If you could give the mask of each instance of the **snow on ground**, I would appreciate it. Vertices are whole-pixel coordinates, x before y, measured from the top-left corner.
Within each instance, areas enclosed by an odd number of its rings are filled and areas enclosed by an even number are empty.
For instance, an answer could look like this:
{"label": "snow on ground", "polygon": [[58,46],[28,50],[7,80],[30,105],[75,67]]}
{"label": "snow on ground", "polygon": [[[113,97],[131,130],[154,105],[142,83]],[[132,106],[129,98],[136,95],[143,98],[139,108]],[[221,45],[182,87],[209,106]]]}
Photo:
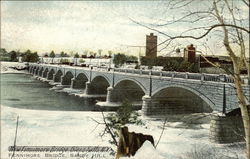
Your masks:
{"label": "snow on ground", "polygon": [[[137,152],[135,155],[136,156],[134,156],[129,159],[164,159],[164,157],[160,155],[158,151],[156,151],[154,147],[149,141],[145,141],[142,146]],[[123,157],[120,159],[125,159],[128,157]]]}
{"label": "snow on ground", "polygon": [[3,73],[25,73],[22,71],[15,70],[11,68],[9,67],[25,67],[25,64],[24,63],[14,62],[2,62],[1,60],[0,65],[1,69],[0,72]]}
{"label": "snow on ground", "polygon": [[[5,106],[1,106],[1,136],[2,158],[6,157],[8,146],[13,145],[15,132],[16,118],[19,114],[19,123],[17,139],[17,145],[34,146],[111,146],[108,141],[110,137],[107,134],[103,139],[99,135],[103,130],[103,125],[99,125],[95,130],[96,123],[93,119],[102,122],[102,116],[100,112],[78,111],[55,111],[33,110],[18,109]],[[229,148],[225,145],[211,144],[208,139],[209,129],[209,124],[204,124],[200,125],[200,129],[196,129],[180,128],[183,123],[181,122],[168,123],[168,124],[156,150],[152,152],[152,148],[149,147],[147,143],[143,144],[147,146],[141,148],[138,153],[133,159],[145,159],[145,155],[144,150],[151,151],[152,155],[164,158],[177,159],[184,156],[185,159],[185,153],[192,151],[194,147],[215,148],[219,150],[223,153],[234,158],[236,152],[239,156],[239,158],[243,158],[243,153],[242,149],[236,148]],[[144,117],[141,117],[145,123],[145,126],[128,125],[130,131],[134,131],[138,133],[151,134],[154,138],[156,144],[162,131],[163,121],[155,120]],[[114,146],[111,147],[116,150]]]}
{"label": "snow on ground", "polygon": [[14,141],[16,122],[17,115],[19,118],[19,122],[17,138],[16,145],[33,146],[110,146],[107,139],[99,137],[99,133],[101,133],[103,129],[102,125],[98,126],[98,130],[94,130],[96,124],[93,119],[101,121],[101,114],[96,112],[91,112],[63,111],[53,111],[33,110],[29,110],[13,108],[5,106],[1,106],[1,154],[2,154],[1,158],[7,158],[8,154],[8,146],[13,145]]}

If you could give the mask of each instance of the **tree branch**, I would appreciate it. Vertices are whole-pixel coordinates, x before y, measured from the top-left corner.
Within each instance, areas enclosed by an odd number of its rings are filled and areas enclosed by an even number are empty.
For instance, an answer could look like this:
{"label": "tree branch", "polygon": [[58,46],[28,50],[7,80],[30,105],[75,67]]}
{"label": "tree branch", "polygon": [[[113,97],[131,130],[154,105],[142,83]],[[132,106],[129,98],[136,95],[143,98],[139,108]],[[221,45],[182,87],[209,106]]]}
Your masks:
{"label": "tree branch", "polygon": [[118,146],[118,142],[117,142],[114,134],[111,130],[109,126],[106,121],[103,111],[101,112],[102,114],[103,120],[105,125],[108,132],[111,136],[113,140],[115,145]]}
{"label": "tree branch", "polygon": [[155,146],[156,149],[160,141],[162,136],[165,129],[166,121],[167,123],[167,118],[165,118],[163,125],[162,131],[158,140]]}
{"label": "tree branch", "polygon": [[249,7],[250,7],[250,3],[245,0],[240,0]]}

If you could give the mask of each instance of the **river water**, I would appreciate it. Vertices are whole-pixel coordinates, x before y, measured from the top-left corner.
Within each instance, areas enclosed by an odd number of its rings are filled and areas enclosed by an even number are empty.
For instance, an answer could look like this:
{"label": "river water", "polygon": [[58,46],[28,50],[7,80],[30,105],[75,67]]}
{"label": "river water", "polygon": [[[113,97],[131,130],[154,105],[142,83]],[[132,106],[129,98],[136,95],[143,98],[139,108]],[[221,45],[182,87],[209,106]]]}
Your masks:
{"label": "river water", "polygon": [[76,111],[88,111],[93,110],[93,106],[86,104],[83,98],[77,97],[64,92],[57,92],[53,90],[49,90],[52,86],[47,83],[37,80],[33,76],[25,74],[1,74],[1,105],[4,105],[17,108],[29,109],[46,110],[53,110]]}

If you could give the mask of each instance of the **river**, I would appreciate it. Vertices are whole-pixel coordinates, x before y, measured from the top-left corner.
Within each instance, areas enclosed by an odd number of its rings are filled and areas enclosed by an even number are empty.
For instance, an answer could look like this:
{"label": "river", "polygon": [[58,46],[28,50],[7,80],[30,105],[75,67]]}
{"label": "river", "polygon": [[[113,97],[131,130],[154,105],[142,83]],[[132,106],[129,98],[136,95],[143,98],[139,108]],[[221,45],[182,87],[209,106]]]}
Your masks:
{"label": "river", "polygon": [[53,90],[49,90],[52,86],[45,82],[40,81],[35,79],[33,76],[25,74],[1,74],[1,104],[4,105],[17,108],[29,109],[46,110],[53,110],[76,111],[88,111],[93,110],[93,105],[87,105],[83,98],[76,96],[70,95],[64,92],[57,92]]}

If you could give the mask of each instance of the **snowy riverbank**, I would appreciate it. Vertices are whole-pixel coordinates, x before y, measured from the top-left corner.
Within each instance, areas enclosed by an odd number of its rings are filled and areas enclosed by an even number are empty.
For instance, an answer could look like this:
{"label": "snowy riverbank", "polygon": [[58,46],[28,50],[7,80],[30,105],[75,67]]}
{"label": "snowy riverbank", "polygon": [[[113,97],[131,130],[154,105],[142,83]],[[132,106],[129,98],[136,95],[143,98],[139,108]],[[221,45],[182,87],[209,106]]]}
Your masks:
{"label": "snowy riverbank", "polygon": [[[16,117],[19,116],[19,125],[16,145],[35,146],[70,146],[74,145],[81,146],[111,146],[108,142],[109,137],[108,135],[101,138],[99,135],[102,131],[104,127],[100,124],[95,130],[96,122],[91,119],[93,119],[102,122],[102,117],[100,112],[61,111],[54,111],[34,110],[18,109],[5,106],[1,106],[1,150],[2,158],[7,158],[8,152],[7,150],[9,146],[13,145],[15,132],[16,121]],[[243,152],[240,147],[227,145],[211,144],[208,139],[209,129],[209,124],[203,124],[199,125],[199,128],[191,129],[181,122],[168,122],[166,128],[156,151],[152,152],[154,155],[172,159],[179,158],[184,158],[188,152],[194,151],[194,148],[211,149],[227,156],[235,157],[239,154],[239,158],[243,158]],[[130,131],[139,132],[152,135],[157,143],[161,133],[162,121],[153,120],[145,117],[141,117],[145,123],[145,126],[128,125]],[[146,153],[141,153],[135,158],[146,159],[153,159]],[[115,151],[117,149],[112,146]]]}
{"label": "snowy riverbank", "polygon": [[24,73],[23,71],[19,71],[11,68],[9,67],[14,67],[18,68],[21,67],[21,68],[25,67],[25,63],[13,62],[2,62],[1,60],[0,65],[1,69],[0,72],[3,73]]}

